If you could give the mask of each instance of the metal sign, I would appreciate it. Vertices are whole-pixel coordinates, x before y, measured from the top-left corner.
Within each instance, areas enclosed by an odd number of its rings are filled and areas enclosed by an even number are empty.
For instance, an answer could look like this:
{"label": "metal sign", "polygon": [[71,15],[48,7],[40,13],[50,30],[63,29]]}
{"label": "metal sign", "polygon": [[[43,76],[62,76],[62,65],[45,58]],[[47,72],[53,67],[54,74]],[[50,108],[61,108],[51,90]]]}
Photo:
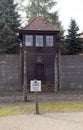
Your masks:
{"label": "metal sign", "polygon": [[33,92],[40,92],[41,90],[41,81],[39,80],[31,80],[30,83],[30,91]]}

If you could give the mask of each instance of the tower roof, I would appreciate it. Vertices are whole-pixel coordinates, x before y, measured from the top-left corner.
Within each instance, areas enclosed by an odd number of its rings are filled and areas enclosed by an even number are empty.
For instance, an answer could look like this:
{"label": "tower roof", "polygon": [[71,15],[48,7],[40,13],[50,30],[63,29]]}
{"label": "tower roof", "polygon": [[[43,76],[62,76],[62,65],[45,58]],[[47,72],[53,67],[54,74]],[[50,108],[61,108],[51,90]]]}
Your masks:
{"label": "tower roof", "polygon": [[33,30],[36,31],[34,30],[38,31],[36,30],[41,31],[58,31],[60,30],[56,29],[50,24],[42,18],[39,16],[38,16],[34,18],[29,24],[25,26],[22,30]]}

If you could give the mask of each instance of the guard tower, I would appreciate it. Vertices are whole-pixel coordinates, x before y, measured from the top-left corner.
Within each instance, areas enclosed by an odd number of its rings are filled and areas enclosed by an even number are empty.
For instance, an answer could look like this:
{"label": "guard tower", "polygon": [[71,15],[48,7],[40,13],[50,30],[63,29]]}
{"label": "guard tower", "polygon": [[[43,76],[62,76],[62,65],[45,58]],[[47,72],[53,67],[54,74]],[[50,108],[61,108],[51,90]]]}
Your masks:
{"label": "guard tower", "polygon": [[59,30],[56,29],[46,21],[42,18],[39,16],[38,16],[34,18],[29,24],[19,31],[20,37],[22,41],[24,48],[26,48],[27,52],[27,82],[29,87],[30,80],[37,79],[42,81],[42,88],[44,92],[52,92],[54,91],[55,81],[55,60],[56,52],[57,42]]}

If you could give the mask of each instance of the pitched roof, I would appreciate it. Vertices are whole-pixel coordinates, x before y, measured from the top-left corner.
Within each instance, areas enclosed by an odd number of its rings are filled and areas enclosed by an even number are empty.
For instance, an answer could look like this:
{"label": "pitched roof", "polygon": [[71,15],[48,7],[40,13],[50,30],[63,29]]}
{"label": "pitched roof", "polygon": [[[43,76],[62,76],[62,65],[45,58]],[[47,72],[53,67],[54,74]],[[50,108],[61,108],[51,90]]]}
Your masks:
{"label": "pitched roof", "polygon": [[45,31],[43,30],[48,31],[56,31],[58,30],[54,28],[51,24],[47,23],[47,21],[46,21],[42,18],[39,16],[36,17],[27,25],[22,29],[25,30],[38,30]]}

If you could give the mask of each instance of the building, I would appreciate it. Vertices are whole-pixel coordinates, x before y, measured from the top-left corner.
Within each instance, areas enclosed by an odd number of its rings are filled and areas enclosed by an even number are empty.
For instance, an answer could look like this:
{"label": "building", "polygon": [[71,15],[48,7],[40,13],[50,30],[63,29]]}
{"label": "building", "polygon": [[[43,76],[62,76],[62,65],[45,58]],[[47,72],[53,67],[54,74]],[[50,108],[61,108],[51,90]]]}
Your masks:
{"label": "building", "polygon": [[78,37],[83,39],[83,33],[82,31],[79,35],[80,36]]}
{"label": "building", "polygon": [[43,91],[54,91],[55,81],[55,60],[57,47],[57,43],[59,30],[54,28],[53,26],[48,23],[44,19],[39,16],[38,16],[32,20],[29,24],[19,31],[20,37],[22,41],[23,45],[23,48],[27,50],[27,80],[28,85],[30,84],[30,80],[37,79],[37,80],[41,80],[43,85]]}

